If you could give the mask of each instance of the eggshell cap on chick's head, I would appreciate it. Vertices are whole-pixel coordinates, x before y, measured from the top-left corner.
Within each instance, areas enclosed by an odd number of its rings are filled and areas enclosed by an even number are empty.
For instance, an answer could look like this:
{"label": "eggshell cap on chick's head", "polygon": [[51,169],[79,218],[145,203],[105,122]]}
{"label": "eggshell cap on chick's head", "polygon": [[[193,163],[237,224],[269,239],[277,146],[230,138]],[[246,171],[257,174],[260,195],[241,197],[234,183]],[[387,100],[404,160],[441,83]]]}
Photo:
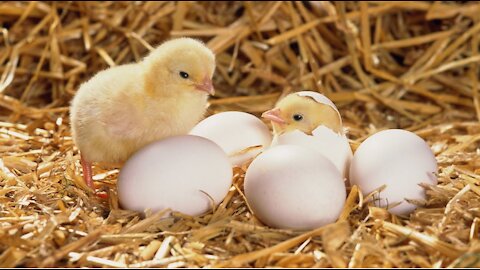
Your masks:
{"label": "eggshell cap on chick's head", "polygon": [[322,94],[321,94],[317,92],[309,91],[301,91],[294,93],[295,94],[302,97],[309,97],[316,101],[316,102],[332,107],[338,114],[340,121],[341,126],[342,124],[342,119],[339,111],[333,102],[328,98]]}

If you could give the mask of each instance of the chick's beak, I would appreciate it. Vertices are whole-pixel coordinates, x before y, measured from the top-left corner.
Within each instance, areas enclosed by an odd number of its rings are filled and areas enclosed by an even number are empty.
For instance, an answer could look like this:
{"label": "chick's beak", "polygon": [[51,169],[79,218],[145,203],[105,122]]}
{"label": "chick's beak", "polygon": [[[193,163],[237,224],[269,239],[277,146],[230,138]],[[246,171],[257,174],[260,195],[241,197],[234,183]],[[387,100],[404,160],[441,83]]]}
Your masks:
{"label": "chick's beak", "polygon": [[286,123],[282,117],[281,118],[281,113],[280,109],[276,108],[272,109],[263,113],[262,116],[264,118],[276,123],[280,124],[284,124]]}
{"label": "chick's beak", "polygon": [[212,80],[207,76],[205,76],[202,82],[202,83],[194,85],[197,90],[205,92],[209,94],[210,95],[214,95],[215,93],[214,86],[213,88]]}

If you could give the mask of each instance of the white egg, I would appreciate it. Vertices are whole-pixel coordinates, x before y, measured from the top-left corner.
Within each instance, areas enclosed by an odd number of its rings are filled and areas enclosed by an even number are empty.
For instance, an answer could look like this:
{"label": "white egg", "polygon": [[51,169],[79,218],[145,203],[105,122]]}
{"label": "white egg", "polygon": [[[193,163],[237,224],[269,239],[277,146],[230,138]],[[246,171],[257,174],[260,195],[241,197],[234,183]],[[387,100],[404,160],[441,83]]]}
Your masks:
{"label": "white egg", "polygon": [[253,160],[246,173],[244,185],[246,198],[254,213],[258,218],[268,225],[279,228],[296,229],[311,229],[335,222],[338,218],[344,206],[346,194],[345,186],[340,173],[334,165],[322,155],[317,152],[304,147],[293,145],[281,145],[268,149]]}
{"label": "white egg", "polygon": [[398,203],[400,204],[388,210],[394,214],[407,214],[415,209],[415,205],[411,204],[404,200],[405,198],[419,200],[425,199],[424,189],[418,185],[419,183],[437,184],[437,179],[436,175],[438,167],[435,157],[429,146],[422,138],[411,132],[398,129],[391,129],[376,133],[365,140],[357,149],[352,160],[350,171],[350,178],[351,184],[355,184],[359,186],[363,193],[367,194],[380,187],[386,184],[386,189],[381,192],[375,202],[376,206],[384,207]]}
{"label": "white egg", "polygon": [[254,157],[261,152],[264,148],[269,146],[272,138],[271,133],[266,125],[259,119],[253,115],[247,113],[235,111],[229,111],[216,114],[205,119],[196,125],[190,132],[190,134],[204,137],[213,141],[219,145],[227,154],[230,158],[232,165],[236,166],[240,166],[248,160]]}
{"label": "white egg", "polygon": [[119,201],[124,209],[143,211],[149,207],[153,212],[168,208],[190,215],[199,215],[211,209],[212,200],[217,205],[224,199],[232,183],[232,169],[228,158],[221,148],[213,142],[201,137],[188,135],[170,137],[150,144],[141,149],[129,158],[119,173],[118,186]]}
{"label": "white egg", "polygon": [[279,135],[275,137],[272,146],[277,145],[285,145],[287,144],[303,146],[317,151],[330,160],[342,174],[343,179],[348,177],[350,162],[353,155],[350,145],[346,136],[345,135],[336,133],[330,129],[322,125],[315,129],[312,133],[314,135],[309,135],[297,130]]}

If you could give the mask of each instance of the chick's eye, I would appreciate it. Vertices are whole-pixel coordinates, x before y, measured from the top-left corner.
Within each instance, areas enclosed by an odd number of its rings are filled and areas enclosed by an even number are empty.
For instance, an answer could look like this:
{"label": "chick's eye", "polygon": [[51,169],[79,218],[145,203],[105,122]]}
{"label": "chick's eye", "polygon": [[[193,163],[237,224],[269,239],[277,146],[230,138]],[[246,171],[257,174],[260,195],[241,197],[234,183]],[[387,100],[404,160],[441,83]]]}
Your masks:
{"label": "chick's eye", "polygon": [[189,74],[183,71],[180,71],[179,74],[182,78],[186,79],[189,78]]}
{"label": "chick's eye", "polygon": [[299,114],[295,114],[294,116],[293,114],[293,120],[297,121],[301,121],[303,119],[303,115]]}

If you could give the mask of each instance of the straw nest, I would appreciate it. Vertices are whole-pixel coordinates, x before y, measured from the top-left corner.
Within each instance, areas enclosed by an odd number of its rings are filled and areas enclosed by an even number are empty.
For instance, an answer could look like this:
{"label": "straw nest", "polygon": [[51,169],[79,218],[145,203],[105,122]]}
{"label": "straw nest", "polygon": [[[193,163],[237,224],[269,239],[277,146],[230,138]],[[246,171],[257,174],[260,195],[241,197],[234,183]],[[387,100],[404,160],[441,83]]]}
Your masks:
{"label": "straw nest", "polygon": [[[416,267],[479,266],[480,184],[479,143],[480,139],[479,68],[480,4],[476,2],[445,1],[425,2],[256,2],[15,2],[0,3],[0,260],[1,267],[35,267],[44,266],[67,267],[265,267]],[[402,128],[415,132],[429,143],[439,162],[439,185],[425,187],[428,199],[416,202],[420,207],[408,217],[394,216],[369,204],[356,187],[349,189],[346,207],[337,223],[306,232],[273,229],[263,225],[251,214],[243,195],[243,178],[246,168],[235,168],[233,186],[223,202],[216,209],[199,217],[188,217],[175,212],[171,218],[161,219],[159,214],[130,212],[118,208],[115,184],[118,168],[94,167],[95,179],[110,196],[107,201],[96,197],[83,184],[78,152],[71,140],[68,119],[68,105],[79,84],[101,69],[138,60],[162,40],[181,36],[192,36],[204,40],[217,55],[218,63],[214,82],[218,95],[211,99],[209,114],[227,110],[239,110],[257,114],[271,108],[278,98],[292,91],[310,89],[324,93],[339,106],[354,149],[369,135],[386,128]]]}

